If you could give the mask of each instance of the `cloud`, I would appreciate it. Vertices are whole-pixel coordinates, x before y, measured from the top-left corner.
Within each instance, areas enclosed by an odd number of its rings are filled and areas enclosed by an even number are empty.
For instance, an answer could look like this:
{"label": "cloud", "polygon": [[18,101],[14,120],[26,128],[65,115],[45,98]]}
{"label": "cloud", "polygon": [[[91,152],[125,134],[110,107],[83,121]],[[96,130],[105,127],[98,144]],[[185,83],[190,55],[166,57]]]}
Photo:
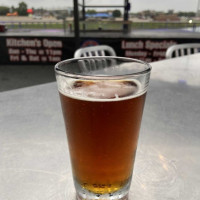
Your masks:
{"label": "cloud", "polygon": [[131,0],[133,9],[133,11],[146,10],[159,10],[166,11],[170,9],[174,10],[175,11],[191,11],[196,12],[197,6],[197,1],[199,0]]}

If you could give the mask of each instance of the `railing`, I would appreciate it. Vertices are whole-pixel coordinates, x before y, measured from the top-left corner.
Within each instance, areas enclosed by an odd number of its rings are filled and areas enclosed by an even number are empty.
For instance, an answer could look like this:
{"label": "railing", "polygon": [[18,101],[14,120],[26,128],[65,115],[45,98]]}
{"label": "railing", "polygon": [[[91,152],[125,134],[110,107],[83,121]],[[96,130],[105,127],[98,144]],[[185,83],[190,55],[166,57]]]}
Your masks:
{"label": "railing", "polygon": [[[49,22],[36,21],[32,22],[5,22],[6,26],[10,29],[63,29],[71,31],[73,31],[74,27],[73,26],[73,21],[62,21],[54,22],[56,21]],[[199,27],[200,27],[200,23],[196,23],[170,22],[128,22],[129,30],[144,29],[174,29],[187,28],[191,28],[194,32],[198,26]],[[118,31],[122,30],[122,29],[124,22],[120,21],[86,21],[82,22],[82,21],[78,24],[80,24],[80,31],[99,30],[106,31],[113,30]]]}
{"label": "railing", "polygon": [[179,22],[134,22],[131,24],[131,28],[134,29],[172,29],[189,28],[195,28],[199,26],[200,26],[200,23],[195,23]]}

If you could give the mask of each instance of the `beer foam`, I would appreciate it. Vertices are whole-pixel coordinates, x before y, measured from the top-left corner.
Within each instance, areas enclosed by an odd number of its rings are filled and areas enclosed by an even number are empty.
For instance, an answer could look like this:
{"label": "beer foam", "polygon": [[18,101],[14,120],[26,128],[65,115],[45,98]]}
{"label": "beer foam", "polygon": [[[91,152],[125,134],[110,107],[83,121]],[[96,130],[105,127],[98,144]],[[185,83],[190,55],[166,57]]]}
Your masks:
{"label": "beer foam", "polygon": [[139,81],[135,80],[124,80],[126,81],[118,80],[94,80],[96,81],[73,80],[67,81],[65,77],[59,76],[57,76],[57,79],[59,92],[66,96],[76,99],[78,99],[88,101],[118,101],[127,99],[134,98],[143,94],[141,90],[141,85]]}

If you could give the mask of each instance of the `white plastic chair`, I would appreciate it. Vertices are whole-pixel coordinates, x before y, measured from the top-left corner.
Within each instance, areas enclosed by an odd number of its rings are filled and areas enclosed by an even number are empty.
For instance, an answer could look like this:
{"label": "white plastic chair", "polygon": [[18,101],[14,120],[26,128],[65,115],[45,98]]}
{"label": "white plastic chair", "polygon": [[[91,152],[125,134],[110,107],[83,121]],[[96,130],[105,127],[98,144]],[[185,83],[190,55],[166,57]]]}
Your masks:
{"label": "white plastic chair", "polygon": [[96,45],[98,46],[94,46],[82,48],[76,50],[74,54],[74,58],[84,57],[99,56],[116,56],[116,54],[113,48],[109,46],[105,45]]}
{"label": "white plastic chair", "polygon": [[168,48],[166,52],[166,57],[167,59],[172,58],[183,56],[189,55],[193,54],[198,53],[200,52],[200,43],[190,43],[186,44],[181,44],[173,45]]}

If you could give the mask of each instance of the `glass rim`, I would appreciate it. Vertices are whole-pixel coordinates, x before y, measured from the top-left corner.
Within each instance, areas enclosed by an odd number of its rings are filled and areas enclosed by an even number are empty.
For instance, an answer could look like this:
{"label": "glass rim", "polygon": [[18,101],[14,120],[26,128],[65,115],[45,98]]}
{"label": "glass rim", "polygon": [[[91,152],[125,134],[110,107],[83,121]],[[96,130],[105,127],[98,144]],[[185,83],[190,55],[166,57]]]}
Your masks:
{"label": "glass rim", "polygon": [[[55,65],[54,69],[57,74],[60,75],[71,78],[78,79],[85,79],[94,80],[111,79],[122,79],[137,76],[139,76],[143,74],[148,74],[151,72],[152,66],[148,63],[144,61],[137,59],[125,57],[111,56],[92,56],[90,57],[83,57],[67,59],[59,62]],[[68,64],[73,61],[83,60],[92,59],[96,59],[94,58],[99,58],[103,59],[105,58],[118,59],[122,59],[126,61],[131,61],[145,65],[148,68],[137,72],[129,73],[121,75],[95,75],[75,74],[67,72],[59,68],[60,65],[65,63]]]}

